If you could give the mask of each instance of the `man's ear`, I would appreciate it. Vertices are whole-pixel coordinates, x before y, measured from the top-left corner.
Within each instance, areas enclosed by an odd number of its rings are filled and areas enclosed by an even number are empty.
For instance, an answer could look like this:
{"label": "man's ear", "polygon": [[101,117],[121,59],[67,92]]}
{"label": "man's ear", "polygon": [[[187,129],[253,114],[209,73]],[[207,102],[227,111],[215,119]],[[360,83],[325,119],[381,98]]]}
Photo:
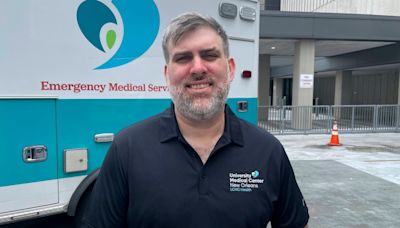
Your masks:
{"label": "man's ear", "polygon": [[164,77],[165,81],[167,81],[168,69],[168,67],[166,63],[164,66]]}
{"label": "man's ear", "polygon": [[229,58],[228,61],[228,67],[229,73],[228,71],[229,81],[232,81],[234,78],[236,67],[235,62],[233,58]]}

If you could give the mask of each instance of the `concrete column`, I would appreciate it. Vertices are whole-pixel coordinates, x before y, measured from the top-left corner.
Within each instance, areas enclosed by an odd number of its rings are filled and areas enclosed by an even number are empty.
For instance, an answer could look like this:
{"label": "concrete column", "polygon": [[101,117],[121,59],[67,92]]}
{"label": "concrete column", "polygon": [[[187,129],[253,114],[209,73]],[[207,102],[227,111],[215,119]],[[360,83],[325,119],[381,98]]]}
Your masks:
{"label": "concrete column", "polygon": [[296,42],[295,47],[295,51],[293,73],[293,91],[292,104],[295,106],[308,106],[312,105],[313,99],[313,87],[309,88],[300,88],[300,75],[314,75],[315,44],[313,40],[302,40]]}
{"label": "concrete column", "polygon": [[270,74],[270,56],[268,55],[259,55],[259,67],[258,74],[259,72],[258,81],[258,121],[266,121],[267,119],[267,113],[268,111],[266,106],[270,106],[269,102]]}
{"label": "concrete column", "polygon": [[398,93],[398,97],[397,104],[399,104],[400,106],[400,71],[399,69],[398,76],[398,87],[397,91]]}
{"label": "concrete column", "polygon": [[[349,99],[349,91],[349,87],[346,83],[346,81],[348,85],[349,80],[351,80],[352,72],[350,71],[336,71],[335,84],[334,105],[342,105],[347,104],[347,103]],[[341,110],[340,108],[336,108],[334,107],[333,111],[333,115],[336,120],[339,120],[341,117]]]}
{"label": "concrete column", "polygon": [[335,82],[335,86],[334,101],[334,105],[341,105],[342,101],[342,94],[343,76],[344,71],[337,71],[336,73]]}
{"label": "concrete column", "polygon": [[343,82],[347,81],[351,78],[352,74],[352,72],[350,71],[338,71],[336,72],[335,83],[335,88],[334,101],[334,105],[341,105],[347,102],[344,101],[349,99],[347,97],[346,95],[345,95],[347,91],[345,91],[345,86]]}
{"label": "concrete column", "polygon": [[[295,43],[295,51],[293,73],[293,91],[292,102],[293,106],[313,106],[313,84],[314,83],[310,84],[308,75],[312,75],[312,81],[314,77],[315,45],[314,40],[300,40]],[[311,120],[312,108],[303,108],[293,109],[292,114],[292,127],[296,129],[310,129],[312,124]]]}
{"label": "concrete column", "polygon": [[[398,106],[397,109],[396,126],[397,132],[400,132],[400,106]],[[398,96],[397,104],[400,105],[400,70],[399,68],[398,75],[398,86],[397,90]]]}
{"label": "concrete column", "polygon": [[281,105],[281,103],[283,92],[283,79],[279,78],[274,78],[273,81],[273,101],[272,105],[275,106]]}

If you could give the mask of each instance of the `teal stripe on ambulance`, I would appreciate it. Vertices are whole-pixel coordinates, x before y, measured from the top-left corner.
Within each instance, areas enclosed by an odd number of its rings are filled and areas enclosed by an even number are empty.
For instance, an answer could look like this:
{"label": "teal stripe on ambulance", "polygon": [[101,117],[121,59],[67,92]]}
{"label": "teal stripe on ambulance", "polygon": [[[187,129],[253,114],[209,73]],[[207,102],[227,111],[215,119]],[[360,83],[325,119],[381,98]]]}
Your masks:
{"label": "teal stripe on ambulance", "polygon": [[89,156],[88,161],[89,170],[85,172],[69,173],[65,173],[63,160],[59,160],[58,171],[60,178],[88,174],[90,173],[101,165],[110,143],[95,143],[94,138],[95,134],[106,133],[118,133],[121,129],[141,120],[165,110],[170,104],[170,99],[115,99],[105,100],[90,99],[86,100],[60,100],[57,107],[58,119],[58,146],[59,156],[62,158],[65,149],[72,149],[87,148]]}
{"label": "teal stripe on ambulance", "polygon": [[[20,105],[15,107],[15,100],[0,100],[0,141],[0,148],[7,148],[1,151],[2,157],[0,164],[2,168],[6,167],[7,173],[0,174],[0,187],[10,185],[61,178],[70,177],[89,174],[101,165],[110,143],[95,143],[94,134],[105,133],[116,133],[126,126],[161,112],[170,106],[170,99],[71,99],[49,100],[31,100],[19,100]],[[88,148],[88,164],[89,170],[84,172],[64,173],[64,149]],[[257,98],[230,98],[228,103],[239,117],[256,125],[257,119]],[[44,143],[44,138],[48,139],[49,155],[48,160],[35,164],[30,164],[22,162],[22,149],[24,145]],[[236,105],[238,101],[248,101],[248,112],[238,112]],[[42,122],[48,123],[43,133],[39,132]],[[3,147],[3,139],[9,140],[7,147]],[[18,126],[14,126],[16,122],[20,122]],[[21,112],[25,114],[13,115]],[[1,110],[8,110],[6,113]],[[57,140],[56,137],[56,127],[57,129]]]}
{"label": "teal stripe on ambulance", "polygon": [[[238,117],[242,118],[255,125],[257,125],[257,109],[258,111],[257,102],[257,98],[230,98],[232,99],[228,99],[228,104]],[[237,107],[237,102],[241,102],[239,101],[247,101],[248,103],[248,108],[247,112],[238,112]]]}

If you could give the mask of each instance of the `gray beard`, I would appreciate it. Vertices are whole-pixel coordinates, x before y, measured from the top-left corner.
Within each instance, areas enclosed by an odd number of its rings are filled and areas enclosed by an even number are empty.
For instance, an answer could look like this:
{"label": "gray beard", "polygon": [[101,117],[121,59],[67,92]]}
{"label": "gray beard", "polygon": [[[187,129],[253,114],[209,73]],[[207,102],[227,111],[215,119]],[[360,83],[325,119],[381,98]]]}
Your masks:
{"label": "gray beard", "polygon": [[202,106],[196,105],[196,98],[184,94],[183,89],[174,87],[175,88],[170,88],[170,93],[176,109],[186,118],[193,120],[207,120],[212,118],[216,116],[219,112],[223,111],[226,102],[230,86],[229,82],[220,87],[219,87],[215,93],[209,98],[209,102],[206,107]]}

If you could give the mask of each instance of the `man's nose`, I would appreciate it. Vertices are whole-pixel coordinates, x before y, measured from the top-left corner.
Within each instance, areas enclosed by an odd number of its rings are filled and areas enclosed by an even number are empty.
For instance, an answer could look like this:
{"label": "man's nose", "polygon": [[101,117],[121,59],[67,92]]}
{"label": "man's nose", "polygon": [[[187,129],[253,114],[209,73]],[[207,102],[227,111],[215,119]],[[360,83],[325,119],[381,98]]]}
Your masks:
{"label": "man's nose", "polygon": [[201,57],[197,56],[196,55],[193,59],[191,69],[191,74],[205,74],[207,72],[207,68],[205,62]]}

